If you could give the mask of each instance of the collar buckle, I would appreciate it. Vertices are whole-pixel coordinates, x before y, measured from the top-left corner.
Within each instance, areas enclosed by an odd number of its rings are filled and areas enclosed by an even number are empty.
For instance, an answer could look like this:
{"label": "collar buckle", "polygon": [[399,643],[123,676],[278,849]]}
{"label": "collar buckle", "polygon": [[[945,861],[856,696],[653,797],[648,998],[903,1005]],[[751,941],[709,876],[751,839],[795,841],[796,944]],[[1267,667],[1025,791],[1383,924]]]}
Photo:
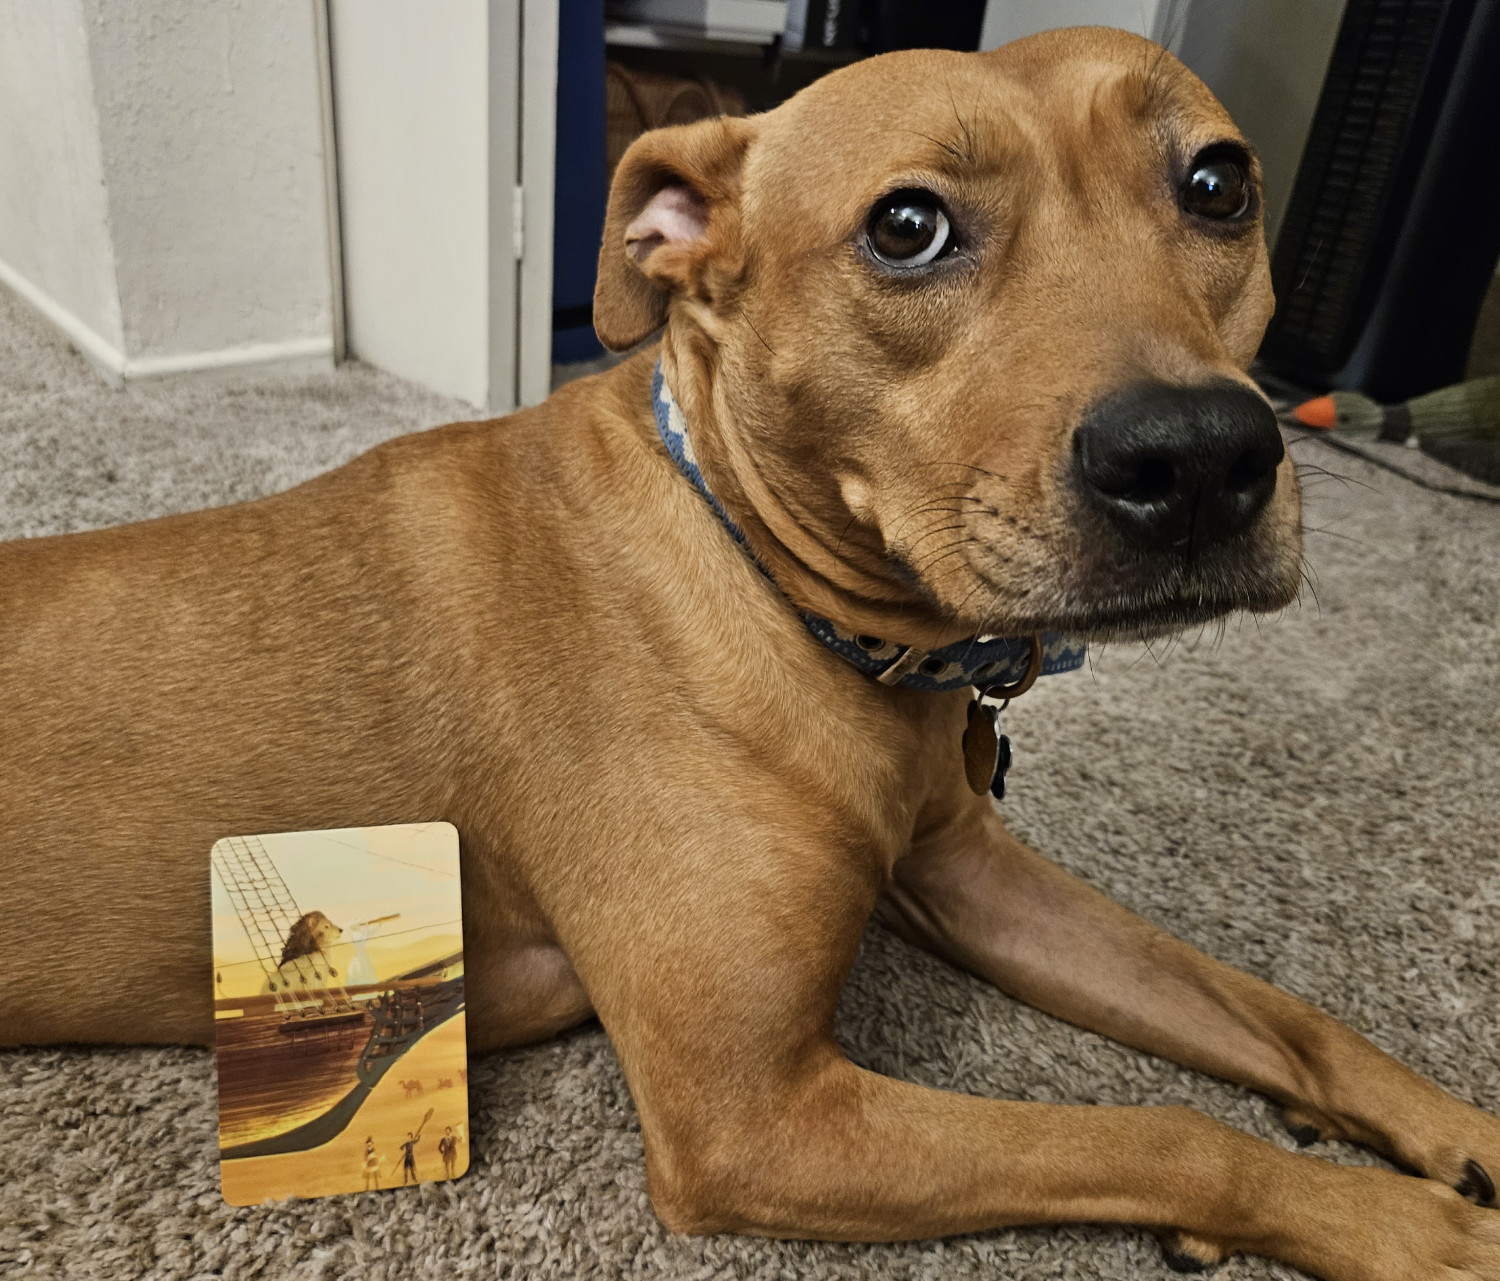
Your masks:
{"label": "collar buckle", "polygon": [[930,652],[914,646],[908,646],[901,655],[884,670],[875,676],[877,682],[887,686],[894,685],[911,672],[927,657]]}

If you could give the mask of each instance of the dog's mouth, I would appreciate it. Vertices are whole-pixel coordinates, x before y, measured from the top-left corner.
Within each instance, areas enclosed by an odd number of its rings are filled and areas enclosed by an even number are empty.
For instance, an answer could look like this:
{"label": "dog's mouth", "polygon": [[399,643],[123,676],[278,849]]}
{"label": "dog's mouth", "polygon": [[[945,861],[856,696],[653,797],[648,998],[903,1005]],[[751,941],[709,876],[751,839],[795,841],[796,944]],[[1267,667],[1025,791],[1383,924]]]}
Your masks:
{"label": "dog's mouth", "polygon": [[[1211,579],[1188,575],[1171,577],[1150,585],[1127,586],[1122,584],[1092,590],[1061,583],[1048,590],[1032,590],[1023,609],[997,603],[991,610],[974,615],[978,631],[1011,634],[1050,631],[1089,641],[1150,640],[1178,634],[1237,613],[1269,614],[1289,606],[1297,594],[1276,583],[1233,577]],[[1009,595],[1003,588],[993,593],[997,601]]]}
{"label": "dog's mouth", "polygon": [[1000,528],[993,513],[963,522],[955,555],[934,566],[920,554],[913,557],[887,549],[899,575],[943,614],[980,634],[1018,635],[1049,630],[1082,640],[1150,640],[1178,634],[1237,613],[1269,614],[1295,603],[1304,582],[1295,481],[1287,476],[1289,490],[1246,527],[1205,547],[1146,547],[1089,508],[1069,503],[1050,519],[1036,517],[1020,539],[1008,524]]}
{"label": "dog's mouth", "polygon": [[1194,581],[1190,578],[1136,591],[1109,590],[1097,596],[1067,599],[1044,630],[1054,630],[1091,641],[1150,640],[1173,635],[1223,619],[1237,613],[1268,613],[1287,607],[1296,597],[1270,584],[1235,581]]}
{"label": "dog's mouth", "polygon": [[1296,600],[1302,583],[1300,545],[1295,537],[1276,537],[1277,527],[1269,524],[1193,557],[1143,554],[1116,541],[1089,537],[1091,530],[1074,527],[1063,540],[1067,549],[1053,549],[1043,542],[1026,557],[976,538],[966,549],[965,559],[972,578],[969,586],[957,589],[966,612],[981,631],[1023,634],[1034,631],[1054,631],[1084,640],[1149,640],[1177,634],[1240,613],[1268,614],[1285,608]]}

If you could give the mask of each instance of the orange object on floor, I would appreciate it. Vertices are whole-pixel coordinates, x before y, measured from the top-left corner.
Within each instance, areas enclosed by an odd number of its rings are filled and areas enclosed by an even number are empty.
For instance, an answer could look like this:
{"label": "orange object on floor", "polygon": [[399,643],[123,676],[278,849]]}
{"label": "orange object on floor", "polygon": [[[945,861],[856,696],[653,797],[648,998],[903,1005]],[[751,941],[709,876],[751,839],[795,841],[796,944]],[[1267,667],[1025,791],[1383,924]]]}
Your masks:
{"label": "orange object on floor", "polygon": [[1337,410],[1333,396],[1326,395],[1305,402],[1294,409],[1293,413],[1298,422],[1306,426],[1327,430],[1333,430],[1337,423]]}

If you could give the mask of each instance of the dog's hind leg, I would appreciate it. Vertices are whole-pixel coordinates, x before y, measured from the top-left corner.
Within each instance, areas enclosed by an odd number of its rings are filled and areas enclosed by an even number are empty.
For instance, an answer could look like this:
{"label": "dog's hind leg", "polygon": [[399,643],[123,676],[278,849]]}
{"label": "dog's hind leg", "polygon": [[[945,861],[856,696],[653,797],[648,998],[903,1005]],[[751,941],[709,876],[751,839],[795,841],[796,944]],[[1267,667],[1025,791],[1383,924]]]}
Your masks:
{"label": "dog's hind leg", "polygon": [[1410,1169],[1440,1180],[1485,1203],[1494,1204],[1493,1176],[1500,1176],[1500,1121],[1431,1084],[1325,1013],[1176,939],[1101,895],[1006,832],[989,802],[964,797],[947,820],[934,825],[897,864],[876,916],[902,937],[953,962],[1040,1009],[1128,1044],[1262,1092],[1280,1103],[1298,1140],[1345,1138],[1370,1146]]}

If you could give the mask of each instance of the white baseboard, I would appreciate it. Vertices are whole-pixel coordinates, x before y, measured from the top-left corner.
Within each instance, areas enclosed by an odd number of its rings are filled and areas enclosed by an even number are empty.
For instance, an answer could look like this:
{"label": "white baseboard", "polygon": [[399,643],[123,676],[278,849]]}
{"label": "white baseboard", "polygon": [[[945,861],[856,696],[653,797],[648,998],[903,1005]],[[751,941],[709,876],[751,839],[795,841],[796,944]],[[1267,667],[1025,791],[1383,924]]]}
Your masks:
{"label": "white baseboard", "polygon": [[188,376],[211,376],[241,372],[298,373],[330,369],[333,365],[334,341],[331,334],[323,337],[241,345],[222,349],[124,360],[123,378],[127,382]]}
{"label": "white baseboard", "polygon": [[214,350],[134,358],[125,355],[72,312],[0,258],[0,283],[4,283],[60,330],[112,385],[119,386],[129,382],[182,377],[211,377],[243,373],[290,374],[316,372],[333,368],[335,343],[331,333],[326,336],[242,345]]}
{"label": "white baseboard", "polygon": [[125,355],[64,306],[0,258],[0,280],[60,330],[80,353],[84,355],[113,386],[124,384]]}

